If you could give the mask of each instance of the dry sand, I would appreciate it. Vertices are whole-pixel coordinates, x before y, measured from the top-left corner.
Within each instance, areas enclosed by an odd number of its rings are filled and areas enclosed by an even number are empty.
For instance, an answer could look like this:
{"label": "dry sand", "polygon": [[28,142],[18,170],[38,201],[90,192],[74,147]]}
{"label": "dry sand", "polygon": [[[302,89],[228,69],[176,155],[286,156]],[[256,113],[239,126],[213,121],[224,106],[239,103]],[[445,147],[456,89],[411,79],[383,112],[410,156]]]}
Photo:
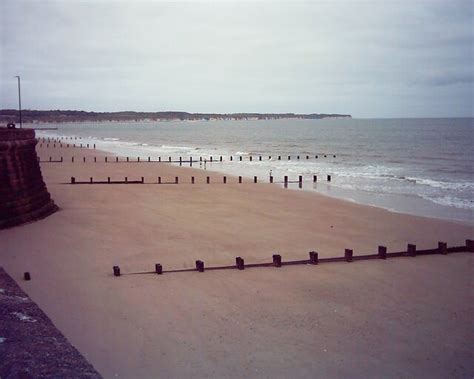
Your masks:
{"label": "dry sand", "polygon": [[[459,254],[320,265],[168,274],[112,277],[112,265],[119,264],[123,272],[152,270],[159,261],[165,269],[193,267],[196,259],[204,260],[207,265],[233,264],[236,256],[243,256],[246,262],[269,262],[273,253],[280,253],[284,259],[306,259],[310,250],[317,250],[321,257],[342,255],[344,248],[353,248],[355,254],[375,252],[380,243],[392,251],[405,249],[407,243],[415,243],[420,248],[434,248],[439,240],[460,246],[474,236],[474,226],[395,213],[325,197],[314,193],[281,189],[278,185],[245,183],[239,185],[233,177],[224,186],[221,174],[155,163],[103,163],[104,152],[82,149],[37,148],[43,159],[64,157],[66,163],[43,163],[42,168],[48,188],[61,211],[41,221],[0,232],[0,263],[12,277],[19,279],[24,271],[31,271],[32,282],[20,282],[21,286],[105,378],[208,377],[472,377],[474,373],[474,254]],[[180,185],[68,185],[71,175],[80,180],[129,177],[156,183],[157,175],[172,182],[179,175]],[[211,185],[205,184],[205,175],[212,175]],[[196,184],[190,184],[191,175],[196,176]],[[71,154],[76,157],[76,163],[70,163]],[[93,155],[102,163],[93,163]]]}

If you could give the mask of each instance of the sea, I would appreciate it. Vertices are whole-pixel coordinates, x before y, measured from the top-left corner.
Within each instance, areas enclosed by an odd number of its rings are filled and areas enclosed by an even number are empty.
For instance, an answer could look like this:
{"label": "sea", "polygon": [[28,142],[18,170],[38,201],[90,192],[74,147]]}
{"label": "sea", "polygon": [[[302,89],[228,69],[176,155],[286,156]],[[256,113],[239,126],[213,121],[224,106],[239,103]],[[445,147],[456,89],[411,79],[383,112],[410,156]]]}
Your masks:
{"label": "sea", "polygon": [[[328,118],[314,120],[293,119],[261,120],[169,121],[65,123],[54,124],[57,130],[37,131],[37,137],[67,137],[70,143],[95,144],[98,149],[134,159],[169,160],[176,160],[203,159],[203,163],[195,162],[192,167],[243,177],[258,177],[259,182],[268,182],[270,175],[274,177],[275,185],[281,185],[285,175],[289,180],[288,190],[312,191],[353,202],[384,208],[391,211],[451,220],[474,225],[474,118],[382,119]],[[303,186],[297,184],[299,176],[303,176]],[[34,127],[52,126],[35,124]],[[318,181],[312,182],[315,174]],[[326,181],[329,174],[332,181]]]}

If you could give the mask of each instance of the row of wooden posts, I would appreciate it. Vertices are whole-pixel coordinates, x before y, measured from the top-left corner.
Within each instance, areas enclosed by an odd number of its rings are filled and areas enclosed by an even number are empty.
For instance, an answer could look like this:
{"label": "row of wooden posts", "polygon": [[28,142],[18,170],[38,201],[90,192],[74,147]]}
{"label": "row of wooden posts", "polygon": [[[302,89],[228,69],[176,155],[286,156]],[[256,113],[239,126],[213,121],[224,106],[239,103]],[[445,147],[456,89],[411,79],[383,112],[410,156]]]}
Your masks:
{"label": "row of wooden posts", "polygon": [[[145,178],[141,176],[140,180],[129,180],[128,177],[124,177],[124,180],[111,180],[111,177],[108,177],[106,181],[94,180],[94,178],[90,176],[89,181],[79,181],[74,177],[70,177],[70,184],[145,184]],[[303,183],[303,176],[299,175],[298,180],[289,180],[288,176],[284,176],[283,181],[281,182],[274,182],[274,176],[269,176],[269,183],[283,183],[286,185],[289,183]],[[179,184],[180,182],[178,175],[174,179],[174,181],[163,181],[161,176],[157,177],[157,182],[147,182],[147,184]],[[190,181],[191,185],[196,183],[195,176],[191,176]],[[227,183],[227,176],[222,176],[222,183],[225,184]],[[316,183],[318,180],[318,176],[313,174],[313,183]],[[326,179],[329,183],[332,179],[332,175],[326,175]],[[211,176],[206,176],[206,183],[210,184],[211,180]],[[254,175],[253,179],[253,183],[258,183],[258,177]],[[243,176],[238,176],[238,183],[242,183],[243,179]]]}
{"label": "row of wooden posts", "polygon": [[[91,144],[93,145],[87,144],[81,144],[76,146],[76,144],[64,144],[64,147],[62,143],[58,143],[58,148],[91,148],[96,149],[96,144]],[[45,148],[50,148],[50,144],[51,144],[51,148],[56,148],[56,143],[51,143],[47,142],[49,143],[45,143]],[[42,148],[43,146],[43,142],[42,144],[41,142],[39,147]]]}
{"label": "row of wooden posts", "polygon": [[[189,164],[200,162],[221,162],[225,161],[224,156],[215,157],[211,156],[207,157],[199,157],[199,160],[195,159],[193,161],[192,157],[187,158],[179,157],[179,159],[173,159],[170,155],[167,160],[162,158],[161,155],[157,160],[153,160],[149,156],[145,161],[138,156],[135,161],[129,158],[131,157],[126,157],[121,160],[118,156],[113,159],[107,156],[103,158],[105,163],[112,162],[118,163],[119,162],[131,162],[136,163],[145,162],[162,163],[160,162],[173,163],[191,163]],[[50,155],[49,160],[43,161],[38,157],[41,163],[48,162],[61,163],[64,161],[62,156],[60,159],[53,160]],[[264,157],[260,156],[255,157],[255,161],[262,161]],[[243,161],[243,156],[237,156],[235,161]],[[313,159],[313,156],[307,155],[305,157],[306,160]],[[251,162],[254,161],[253,156],[249,156],[247,160]],[[234,161],[234,156],[229,156],[229,161]],[[282,160],[282,156],[273,157],[278,160]],[[86,163],[86,157],[82,157],[82,162]],[[97,157],[93,157],[94,164],[97,162]],[[75,157],[71,157],[71,162],[75,162]],[[301,156],[297,155],[295,159],[300,160]],[[318,159],[320,156],[315,154],[314,159]],[[272,160],[272,156],[268,156],[268,160]],[[291,156],[287,156],[287,160],[291,160]],[[321,157],[327,158],[327,155],[321,155]],[[333,155],[334,159],[337,155]]]}
{"label": "row of wooden posts", "polygon": [[425,255],[433,255],[437,254],[446,255],[450,253],[470,252],[474,252],[474,240],[467,239],[465,246],[460,246],[448,247],[446,242],[438,242],[438,247],[433,249],[417,250],[416,245],[412,244],[407,244],[407,250],[398,252],[393,252],[389,253],[386,246],[379,246],[377,254],[370,254],[354,256],[352,249],[345,249],[343,257],[319,258],[318,252],[314,251],[309,252],[309,259],[289,261],[282,261],[281,255],[275,253],[272,257],[272,262],[266,263],[254,263],[246,264],[242,257],[235,257],[235,265],[223,266],[217,266],[205,268],[204,260],[195,260],[195,268],[191,269],[176,269],[164,270],[160,263],[155,263],[155,271],[133,272],[122,274],[119,266],[113,266],[113,272],[114,276],[138,274],[159,274],[181,272],[203,272],[206,270],[214,270],[233,269],[244,270],[245,268],[262,267],[281,267],[287,265],[298,265],[307,264],[316,265],[324,263],[343,262],[350,262],[362,260],[379,259],[384,259],[396,257],[413,257]]}
{"label": "row of wooden posts", "polygon": [[83,138],[81,137],[40,137],[36,139],[38,140],[36,141],[46,143],[54,142],[59,143],[63,141],[64,140],[80,140]]}

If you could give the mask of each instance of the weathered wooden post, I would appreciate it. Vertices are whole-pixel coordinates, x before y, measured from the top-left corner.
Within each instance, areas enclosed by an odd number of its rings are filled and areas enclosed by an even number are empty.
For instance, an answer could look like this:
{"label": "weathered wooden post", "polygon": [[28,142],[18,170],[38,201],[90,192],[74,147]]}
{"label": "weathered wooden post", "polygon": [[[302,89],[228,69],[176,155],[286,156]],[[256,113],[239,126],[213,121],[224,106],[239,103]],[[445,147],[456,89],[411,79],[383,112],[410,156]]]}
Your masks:
{"label": "weathered wooden post", "polygon": [[182,164],[182,157],[180,156],[179,159],[179,163],[181,167]]}
{"label": "weathered wooden post", "polygon": [[83,157],[83,161],[85,164],[86,160],[86,157]]}
{"label": "weathered wooden post", "polygon": [[254,183],[257,183],[257,176],[254,176]]}
{"label": "weathered wooden post", "polygon": [[382,245],[378,246],[378,257],[381,259],[386,259],[387,257],[387,247],[385,246],[380,246]]}
{"label": "weathered wooden post", "polygon": [[158,177],[158,184],[161,184],[161,177]]}
{"label": "weathered wooden post", "polygon": [[24,275],[24,279],[25,281],[29,281],[31,280],[31,276],[29,272],[25,272]]}
{"label": "weathered wooden post", "polygon": [[114,276],[118,277],[121,276],[120,270],[119,266],[113,266],[113,270]]}
{"label": "weathered wooden post", "polygon": [[63,157],[61,156],[60,161],[62,164],[63,160]]}
{"label": "weathered wooden post", "polygon": [[194,184],[195,182],[195,178],[193,175],[191,178],[191,183]]}
{"label": "weathered wooden post", "polygon": [[175,178],[175,184],[178,184],[179,180],[179,178],[177,175]]}
{"label": "weathered wooden post", "polygon": [[268,177],[270,178],[270,183],[273,183],[273,176]]}
{"label": "weathered wooden post", "polygon": [[443,255],[447,255],[447,243],[443,242],[438,242],[438,253]]}
{"label": "weathered wooden post", "polygon": [[345,249],[345,256],[346,262],[352,262],[353,258],[353,250],[351,249]]}
{"label": "weathered wooden post", "polygon": [[111,179],[109,176],[107,179],[108,183],[112,182],[111,181]]}
{"label": "weathered wooden post", "polygon": [[71,177],[71,184],[75,184],[75,177]]}
{"label": "weathered wooden post", "polygon": [[200,260],[196,260],[196,270],[199,272],[204,272],[205,268],[204,270],[204,262]]}
{"label": "weathered wooden post", "polygon": [[128,163],[129,161],[129,157],[127,155],[126,160]]}
{"label": "weathered wooden post", "polygon": [[94,183],[93,182],[93,177],[90,177],[90,184]]}
{"label": "weathered wooden post", "polygon": [[140,162],[140,157],[138,155],[137,160],[137,162]]}
{"label": "weathered wooden post", "polygon": [[259,161],[262,161],[262,156],[259,156]]}
{"label": "weathered wooden post", "polygon": [[161,162],[161,156],[159,156],[158,159],[159,162]]}
{"label": "weathered wooden post", "polygon": [[236,267],[240,270],[244,270],[245,266],[244,263],[244,259],[240,257],[236,257]]}
{"label": "weathered wooden post", "polygon": [[242,183],[242,176],[239,176],[238,178],[239,184]]}
{"label": "weathered wooden post", "polygon": [[251,157],[250,155],[249,160],[252,161],[252,156]]}
{"label": "weathered wooden post", "polygon": [[213,162],[213,158],[214,157],[210,156],[210,162]]}
{"label": "weathered wooden post", "polygon": [[141,177],[141,184],[144,184],[144,177]]}
{"label": "weathered wooden post", "polygon": [[466,242],[466,247],[468,252],[474,252],[474,240],[467,239]]}
{"label": "weathered wooden post", "polygon": [[169,162],[171,162],[171,160],[172,160],[170,156],[169,157]]}
{"label": "weathered wooden post", "polygon": [[297,160],[301,159],[300,158],[299,154],[297,157]]}
{"label": "weathered wooden post", "polygon": [[312,252],[309,252],[310,262],[311,264],[316,265],[319,263],[318,253],[314,251],[310,251]]}
{"label": "weathered wooden post", "polygon": [[89,148],[89,144],[87,144],[87,148]]}
{"label": "weathered wooden post", "polygon": [[94,157],[94,163],[98,162],[97,161],[96,157]]}
{"label": "weathered wooden post", "polygon": [[416,245],[412,244],[408,244],[407,247],[407,252],[409,256],[414,257],[416,256]]}
{"label": "weathered wooden post", "polygon": [[303,181],[303,176],[300,175],[299,178],[299,183],[302,183]]}
{"label": "weathered wooden post", "polygon": [[284,176],[284,186],[287,187],[288,185],[288,176]]}
{"label": "weathered wooden post", "polygon": [[278,156],[278,160],[281,160],[281,156]]}
{"label": "weathered wooden post", "polygon": [[226,176],[223,176],[223,183],[226,184]]}
{"label": "weathered wooden post", "polygon": [[50,163],[52,161],[52,157],[50,155],[49,160]]}
{"label": "weathered wooden post", "polygon": [[107,163],[107,155],[105,158],[105,162]]}
{"label": "weathered wooden post", "polygon": [[242,161],[242,156],[241,157],[240,155],[239,160]]}
{"label": "weathered wooden post", "polygon": [[118,157],[116,157],[115,161],[116,159],[116,163],[118,163]]}
{"label": "weathered wooden post", "polygon": [[307,161],[309,158],[309,156],[307,154],[306,157]]}
{"label": "weathered wooden post", "polygon": [[291,158],[291,156],[288,156],[288,160],[292,159]]}
{"label": "weathered wooden post", "polygon": [[71,162],[74,163],[74,156],[71,157]]}
{"label": "weathered wooden post", "polygon": [[150,162],[150,156],[148,156],[148,162]]}
{"label": "weathered wooden post", "polygon": [[316,183],[317,181],[317,175],[313,175],[313,183]]}
{"label": "weathered wooden post", "polygon": [[162,265],[158,263],[156,264],[155,265],[155,270],[156,274],[161,275],[162,275],[163,272]]}
{"label": "weathered wooden post", "polygon": [[318,159],[318,155],[315,155],[315,159]]}
{"label": "weathered wooden post", "polygon": [[206,178],[206,183],[209,184],[210,182],[210,178],[208,175]]}
{"label": "weathered wooden post", "polygon": [[230,157],[230,161],[233,161],[233,157],[231,155]]}
{"label": "weathered wooden post", "polygon": [[331,175],[327,175],[327,181],[330,182],[331,182]]}
{"label": "weathered wooden post", "polygon": [[276,267],[281,267],[282,265],[281,255],[275,254],[272,256],[273,260],[273,265]]}
{"label": "weathered wooden post", "polygon": [[223,157],[221,155],[220,157],[220,162],[224,161],[223,160]]}
{"label": "weathered wooden post", "polygon": [[128,177],[125,177],[125,181],[124,179],[125,183],[128,183]]}

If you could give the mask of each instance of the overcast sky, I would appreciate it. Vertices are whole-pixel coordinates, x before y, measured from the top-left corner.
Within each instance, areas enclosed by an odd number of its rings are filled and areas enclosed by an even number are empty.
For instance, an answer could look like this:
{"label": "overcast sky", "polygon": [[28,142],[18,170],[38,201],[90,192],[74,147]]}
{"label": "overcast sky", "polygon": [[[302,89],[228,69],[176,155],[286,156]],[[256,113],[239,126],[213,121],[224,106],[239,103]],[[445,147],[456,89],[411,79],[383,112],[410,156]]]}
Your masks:
{"label": "overcast sky", "polygon": [[14,108],[18,106],[16,75],[21,75],[23,109],[76,109],[94,111],[134,110],[139,111],[180,110],[194,112],[283,112],[308,113],[349,113],[356,117],[441,117],[474,115],[474,38],[473,17],[474,1],[398,1],[226,2],[92,1],[38,1],[0,0],[0,50],[1,108]]}

